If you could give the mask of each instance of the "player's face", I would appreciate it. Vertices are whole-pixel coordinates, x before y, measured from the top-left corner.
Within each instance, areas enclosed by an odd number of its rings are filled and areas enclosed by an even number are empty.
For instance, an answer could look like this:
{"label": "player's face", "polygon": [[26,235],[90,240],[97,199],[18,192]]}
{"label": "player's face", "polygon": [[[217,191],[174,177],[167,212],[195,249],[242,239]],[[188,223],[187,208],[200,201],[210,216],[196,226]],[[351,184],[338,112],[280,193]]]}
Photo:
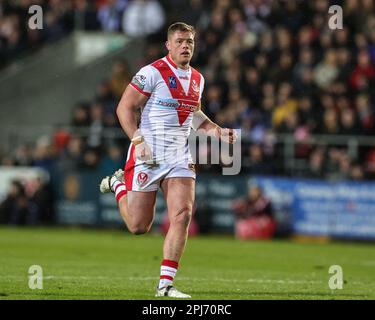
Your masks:
{"label": "player's face", "polygon": [[171,34],[166,44],[167,48],[170,54],[173,61],[178,65],[188,65],[193,55],[194,49],[194,35],[190,32],[177,31]]}

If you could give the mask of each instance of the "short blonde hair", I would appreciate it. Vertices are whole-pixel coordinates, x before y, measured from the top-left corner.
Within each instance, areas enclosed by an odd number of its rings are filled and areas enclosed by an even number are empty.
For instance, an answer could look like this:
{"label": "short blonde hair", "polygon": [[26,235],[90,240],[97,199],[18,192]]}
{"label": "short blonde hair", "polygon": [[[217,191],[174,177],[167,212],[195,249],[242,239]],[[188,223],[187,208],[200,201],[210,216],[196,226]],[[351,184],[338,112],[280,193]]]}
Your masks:
{"label": "short blonde hair", "polygon": [[174,33],[177,31],[186,32],[191,32],[194,36],[195,34],[195,28],[191,25],[187,24],[183,22],[177,22],[175,23],[174,23],[169,26],[167,34],[168,38]]}

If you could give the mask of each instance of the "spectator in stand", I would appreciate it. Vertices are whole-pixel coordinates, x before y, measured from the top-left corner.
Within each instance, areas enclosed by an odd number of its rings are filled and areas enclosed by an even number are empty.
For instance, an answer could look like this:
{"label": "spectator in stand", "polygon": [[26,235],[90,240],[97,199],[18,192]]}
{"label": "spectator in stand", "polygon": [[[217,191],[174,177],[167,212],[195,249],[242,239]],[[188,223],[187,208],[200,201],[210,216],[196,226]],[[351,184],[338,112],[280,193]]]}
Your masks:
{"label": "spectator in stand", "polygon": [[371,179],[375,179],[375,148],[370,148],[372,149],[368,150],[365,156],[364,169],[367,177],[368,177]]}
{"label": "spectator in stand", "polygon": [[117,101],[111,89],[111,85],[109,81],[102,81],[97,87],[95,101],[99,103],[103,106],[103,115],[104,123],[105,127],[119,127],[119,124],[116,113]]}
{"label": "spectator in stand", "polygon": [[369,135],[371,135],[375,133],[375,121],[374,108],[371,106],[369,96],[365,94],[359,94],[355,99],[355,103],[356,111],[357,111],[362,130],[362,134]]}
{"label": "spectator in stand", "polygon": [[100,155],[97,148],[88,148],[84,151],[83,156],[83,160],[80,167],[80,171],[83,171],[92,172],[96,171],[99,165],[100,161]]}
{"label": "spectator in stand", "polygon": [[202,98],[206,101],[202,104],[205,105],[205,113],[206,111],[208,116],[213,116],[219,112],[223,107],[223,93],[221,89],[219,84],[217,84],[213,83],[207,87],[207,94]]}
{"label": "spectator in stand", "polygon": [[100,170],[101,174],[99,175],[104,176],[109,175],[118,169],[124,167],[125,163],[124,157],[123,154],[123,149],[118,146],[113,144],[108,146],[105,155],[101,158],[100,163]]}
{"label": "spectator in stand", "polygon": [[282,51],[278,60],[274,65],[272,69],[267,73],[269,78],[276,82],[277,83],[285,82],[290,83],[292,79],[293,71],[293,57],[290,51],[288,50],[284,50],[286,51]]}
{"label": "spectator in stand", "polygon": [[337,64],[339,71],[337,79],[341,81],[346,82],[349,78],[352,70],[351,61],[351,54],[348,48],[349,47],[341,47],[336,50]]}
{"label": "spectator in stand", "polygon": [[276,106],[273,111],[273,116],[272,120],[274,129],[278,129],[281,124],[289,113],[292,113],[297,111],[298,104],[296,99],[291,96],[292,88],[290,84],[284,81],[280,86],[278,92],[276,100]]}
{"label": "spectator in stand", "polygon": [[373,64],[371,64],[370,57],[367,51],[363,50],[359,52],[357,62],[358,62],[351,75],[350,80],[351,87],[356,91],[366,90],[370,89],[371,84],[374,85],[375,73],[375,68]]}
{"label": "spectator in stand", "polygon": [[58,41],[59,40],[66,36],[66,32],[64,29],[63,25],[59,22],[57,12],[53,11],[49,11],[45,13],[45,18],[44,25],[42,31],[42,35],[44,40],[50,42]]}
{"label": "spectator in stand", "polygon": [[98,11],[98,19],[101,25],[101,30],[109,32],[117,32],[121,31],[121,26],[122,16],[125,9],[128,4],[128,0],[108,0]]}
{"label": "spectator in stand", "polygon": [[341,111],[340,118],[341,123],[340,134],[347,135],[359,135],[361,132],[356,115],[353,109],[352,109],[348,107]]}
{"label": "spectator in stand", "polygon": [[342,152],[342,154],[339,160],[339,171],[335,174],[333,175],[334,179],[341,181],[350,179],[351,169],[352,163],[351,165],[351,160],[349,156],[346,152]]}
{"label": "spectator in stand", "polygon": [[95,31],[100,29],[100,24],[97,18],[97,14],[96,9],[92,2],[87,0],[74,0],[75,6],[75,28],[79,30]]}
{"label": "spectator in stand", "polygon": [[98,102],[93,102],[90,108],[90,118],[91,122],[89,127],[89,131],[87,139],[87,143],[88,147],[97,149],[97,150],[101,149],[102,145],[103,134],[104,124],[104,109],[102,105]]}
{"label": "spectator in stand", "polygon": [[[314,77],[313,68],[306,68],[301,71],[301,78],[299,82],[294,82],[294,88],[296,92],[295,93],[308,95],[308,96],[313,98],[317,95],[318,89],[315,83],[314,82]],[[294,80],[298,81],[298,79]]]}
{"label": "spectator in stand", "polygon": [[89,110],[89,104],[82,102],[76,104],[73,110],[73,113],[71,125],[75,127],[87,127],[90,125]]}
{"label": "spectator in stand", "polygon": [[121,97],[127,85],[130,83],[131,77],[127,64],[124,60],[119,60],[117,61],[116,61],[112,68],[112,71],[111,76],[109,80],[109,84],[111,92],[113,95],[116,101],[118,101]]}
{"label": "spectator in stand", "polygon": [[251,144],[248,148],[248,154],[244,156],[243,163],[246,172],[251,174],[268,175],[274,173],[274,169],[272,163],[265,158],[263,149],[261,145],[257,144]]}
{"label": "spectator in stand", "polygon": [[299,98],[298,105],[298,111],[300,123],[307,128],[309,132],[314,132],[316,129],[318,125],[318,119],[316,113],[315,111],[314,113],[313,103],[311,98],[307,96],[303,96]]}
{"label": "spectator in stand", "polygon": [[313,68],[314,62],[314,52],[308,47],[303,47],[300,52],[298,62],[294,65],[293,72],[293,80],[295,84],[298,84],[303,78],[304,72]]}
{"label": "spectator in stand", "polygon": [[322,89],[326,89],[338,77],[339,71],[337,64],[336,51],[333,49],[327,49],[329,50],[325,53],[324,60],[317,65],[314,69],[314,80],[318,87]]}
{"label": "spectator in stand", "polygon": [[164,24],[166,19],[164,10],[158,1],[154,0],[134,0],[129,3],[124,12],[122,20],[122,28],[126,35],[133,37],[141,37],[146,36],[157,33],[162,28]]}
{"label": "spectator in stand", "polygon": [[204,18],[206,18],[207,20],[206,14],[207,16],[205,5],[203,0],[186,0],[188,1],[184,1],[188,4],[185,6],[185,10],[181,10],[182,15],[181,20],[186,22],[187,24],[194,25],[200,25],[200,20]]}
{"label": "spectator in stand", "polygon": [[338,117],[336,111],[333,109],[328,109],[324,111],[323,116],[321,127],[319,131],[323,134],[338,134],[340,133],[340,129]]}
{"label": "spectator in stand", "polygon": [[364,180],[365,176],[363,168],[361,164],[357,162],[353,163],[350,169],[350,179],[356,181],[360,181]]}
{"label": "spectator in stand", "polygon": [[35,179],[35,184],[33,193],[30,198],[30,200],[34,205],[37,211],[40,218],[39,222],[46,224],[53,224],[54,220],[53,203],[53,199],[51,189],[49,185],[42,181],[43,180],[39,177]]}
{"label": "spectator in stand", "polygon": [[324,178],[325,171],[324,164],[325,157],[323,148],[315,148],[317,149],[313,150],[310,156],[309,161],[309,168],[307,173],[306,176],[310,178],[316,178],[320,179]]}
{"label": "spectator in stand", "polygon": [[25,188],[21,182],[17,180],[15,180],[11,183],[9,192],[6,198],[0,205],[0,214],[1,218],[5,223],[14,225],[37,224],[40,220],[40,212],[35,204],[28,199]]}
{"label": "spectator in stand", "polygon": [[[117,106],[117,101],[113,92],[112,91],[111,85],[110,81],[106,80],[104,81],[103,81],[97,86],[95,96],[95,101],[97,101],[103,105],[105,110],[106,114],[110,113],[114,113]],[[128,79],[124,77],[124,82],[128,80]],[[112,84],[113,88],[117,86],[113,84]],[[118,82],[120,83],[120,76]]]}
{"label": "spectator in stand", "polygon": [[327,166],[327,171],[326,178],[330,180],[334,180],[336,181],[341,180],[345,180],[350,178],[351,165],[351,161],[349,156],[346,151],[347,150],[335,148],[331,148],[328,154],[329,156]]}
{"label": "spectator in stand", "polygon": [[330,173],[334,173],[338,171],[339,169],[339,163],[342,152],[340,149],[336,147],[333,147],[328,149],[327,153],[326,166],[326,171],[328,176]]}
{"label": "spectator in stand", "polygon": [[32,166],[34,162],[33,155],[33,146],[29,144],[22,144],[16,149],[14,157],[17,166],[23,166],[27,167],[28,166]]}
{"label": "spectator in stand", "polygon": [[370,32],[369,39],[369,48],[368,48],[371,59],[372,64],[375,65],[375,29],[374,27],[375,23],[375,19],[373,18],[372,17],[373,24],[372,22],[372,27],[369,32]]}
{"label": "spectator in stand", "polygon": [[71,137],[71,133],[67,130],[61,127],[57,127],[57,128],[54,133],[52,139],[52,147],[54,152],[57,156],[63,152],[67,146]]}
{"label": "spectator in stand", "polygon": [[55,156],[53,147],[49,136],[43,136],[38,139],[38,140],[34,149],[34,156],[33,154],[34,161],[33,165],[34,167],[38,167],[47,170],[45,171],[51,172],[51,171],[54,166],[55,160]]}
{"label": "spectator in stand", "polygon": [[281,133],[286,133],[293,134],[297,131],[299,123],[298,114],[298,113],[294,111],[287,113],[284,119],[278,128],[277,131]]}
{"label": "spectator in stand", "polygon": [[9,61],[14,58],[19,58],[21,54],[25,51],[26,47],[23,41],[23,34],[21,26],[21,20],[20,16],[15,13],[13,13],[8,16],[6,16],[0,20],[0,39],[2,39],[3,45],[2,54],[4,57],[5,61]]}
{"label": "spectator in stand", "polygon": [[238,239],[246,240],[249,239],[268,239],[274,236],[276,229],[276,222],[273,216],[273,209],[270,201],[263,193],[262,189],[258,185],[254,185],[249,188],[247,198],[235,200],[233,203],[232,208],[236,216],[235,229],[235,234]]}
{"label": "spectator in stand", "polygon": [[272,127],[272,121],[273,109],[275,105],[275,98],[272,96],[269,95],[264,97],[261,103],[261,107],[262,119],[261,121],[265,128],[270,128]]}
{"label": "spectator in stand", "polygon": [[85,146],[82,138],[78,136],[72,136],[69,141],[66,148],[59,156],[56,162],[57,169],[61,172],[71,172],[78,171],[83,161],[83,151]]}

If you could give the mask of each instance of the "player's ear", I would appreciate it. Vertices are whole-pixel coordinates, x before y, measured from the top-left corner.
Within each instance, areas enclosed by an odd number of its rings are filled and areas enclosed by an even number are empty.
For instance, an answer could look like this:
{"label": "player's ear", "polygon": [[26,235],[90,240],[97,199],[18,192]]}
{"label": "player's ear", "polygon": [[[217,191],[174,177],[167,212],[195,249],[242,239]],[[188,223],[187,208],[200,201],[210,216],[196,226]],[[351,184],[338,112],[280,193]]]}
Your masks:
{"label": "player's ear", "polygon": [[165,43],[165,45],[168,50],[169,52],[170,50],[170,43],[168,39]]}

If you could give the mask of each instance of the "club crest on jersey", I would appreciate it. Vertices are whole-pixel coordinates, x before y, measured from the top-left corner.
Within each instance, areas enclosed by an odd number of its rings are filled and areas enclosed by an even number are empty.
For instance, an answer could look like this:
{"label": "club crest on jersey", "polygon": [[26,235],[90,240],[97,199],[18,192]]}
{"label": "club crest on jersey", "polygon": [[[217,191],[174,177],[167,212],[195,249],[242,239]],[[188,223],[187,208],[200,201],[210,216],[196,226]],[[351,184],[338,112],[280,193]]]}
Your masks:
{"label": "club crest on jersey", "polygon": [[139,172],[137,178],[137,184],[140,186],[144,185],[147,181],[148,180],[148,176],[147,173],[143,172]]}
{"label": "club crest on jersey", "polygon": [[196,91],[194,92],[199,93],[200,89],[195,80],[192,80],[192,87],[193,91]]}
{"label": "club crest on jersey", "polygon": [[175,76],[168,76],[169,87],[175,89],[177,89],[177,80]]}

